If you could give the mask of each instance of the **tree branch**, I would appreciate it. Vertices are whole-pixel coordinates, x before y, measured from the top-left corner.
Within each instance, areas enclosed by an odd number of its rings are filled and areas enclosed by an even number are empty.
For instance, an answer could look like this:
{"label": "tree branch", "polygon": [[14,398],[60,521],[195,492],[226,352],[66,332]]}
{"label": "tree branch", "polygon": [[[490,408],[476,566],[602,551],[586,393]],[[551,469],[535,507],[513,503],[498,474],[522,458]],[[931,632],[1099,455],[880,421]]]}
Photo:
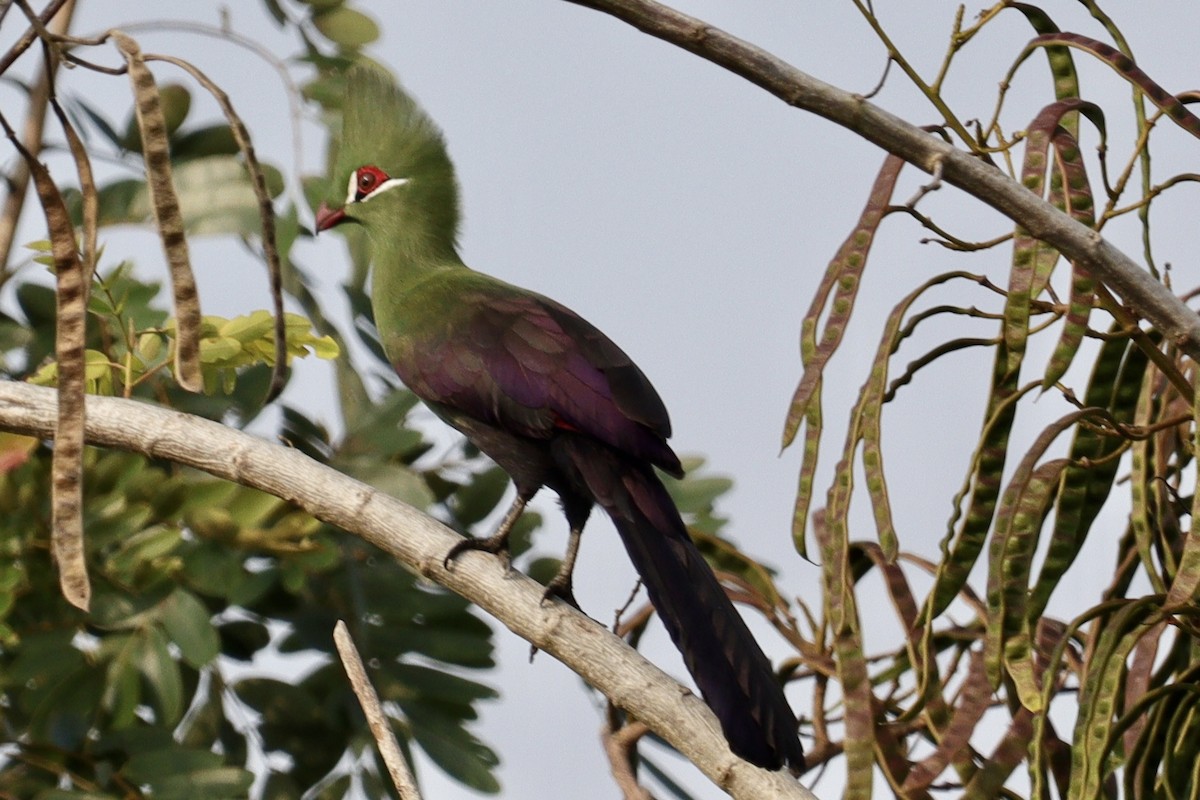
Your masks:
{"label": "tree branch", "polygon": [[1058,249],[1068,260],[1084,264],[1141,317],[1151,321],[1170,341],[1194,359],[1200,360],[1200,317],[1137,263],[1097,233],[1057,209],[991,165],[852,94],[818,80],[768,52],[708,24],[652,0],[566,0],[611,15],[648,34],[678,46],[737,74],[795,107],[815,113],[850,130],[932,175],[940,168],[942,180],[978,198],[1028,230],[1030,234]]}
{"label": "tree branch", "polygon": [[[315,517],[356,535],[388,552],[417,573],[448,588],[475,603],[514,632],[557,659],[672,744],[717,785],[735,798],[816,798],[785,772],[770,773],[740,760],[731,754],[714,717],[704,703],[599,624],[562,603],[541,605],[543,587],[519,573],[506,570],[499,559],[480,553],[465,553],[446,571],[442,558],[460,536],[427,515],[315,461],[296,450],[271,443],[205,419],[132,400],[91,396],[87,397],[86,438],[90,444],[130,451],[179,463],[266,492],[296,504]],[[56,416],[55,390],[7,381],[0,382],[0,429],[45,438],[52,438]]]}

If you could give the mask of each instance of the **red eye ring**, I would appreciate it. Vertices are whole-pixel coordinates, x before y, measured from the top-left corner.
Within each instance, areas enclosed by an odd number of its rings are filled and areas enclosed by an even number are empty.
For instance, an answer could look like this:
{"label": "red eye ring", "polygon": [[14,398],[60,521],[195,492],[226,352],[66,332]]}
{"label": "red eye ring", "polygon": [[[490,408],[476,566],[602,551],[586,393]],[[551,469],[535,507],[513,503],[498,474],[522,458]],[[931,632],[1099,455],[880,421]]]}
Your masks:
{"label": "red eye ring", "polygon": [[389,179],[388,174],[381,169],[373,165],[369,165],[358,168],[355,173],[354,184],[354,201],[360,201]]}

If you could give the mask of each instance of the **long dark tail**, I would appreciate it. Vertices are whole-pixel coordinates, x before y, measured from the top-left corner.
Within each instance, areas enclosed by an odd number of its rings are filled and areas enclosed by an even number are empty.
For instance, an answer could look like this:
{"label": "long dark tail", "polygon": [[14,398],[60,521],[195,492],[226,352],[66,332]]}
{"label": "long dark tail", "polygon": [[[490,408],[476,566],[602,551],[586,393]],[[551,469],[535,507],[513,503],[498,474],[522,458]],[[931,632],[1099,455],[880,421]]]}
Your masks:
{"label": "long dark tail", "polygon": [[610,515],[662,621],[706,701],[716,715],[733,752],[749,762],[771,770],[787,765],[796,773],[803,770],[803,751],[796,732],[796,720],[772,667],[690,537],[671,498],[653,470],[583,437],[564,437],[563,452],[596,501]]}

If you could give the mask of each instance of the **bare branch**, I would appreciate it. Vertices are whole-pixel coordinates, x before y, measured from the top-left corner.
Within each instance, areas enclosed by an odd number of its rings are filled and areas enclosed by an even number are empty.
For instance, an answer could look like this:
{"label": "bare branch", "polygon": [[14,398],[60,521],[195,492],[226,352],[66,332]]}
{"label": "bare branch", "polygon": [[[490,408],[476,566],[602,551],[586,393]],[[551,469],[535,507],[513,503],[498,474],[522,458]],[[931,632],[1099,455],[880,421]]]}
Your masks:
{"label": "bare branch", "polygon": [[[21,216],[31,176],[27,163],[22,160],[17,163],[8,177],[7,195],[0,211],[0,285],[11,276],[8,266],[17,225]],[[43,69],[31,89],[21,140],[26,149],[36,157],[41,153],[46,113],[49,104],[52,76],[48,69]],[[15,58],[33,41],[34,29],[30,28],[27,33],[0,63],[0,75],[9,67],[9,57]],[[54,17],[50,24],[52,34],[66,33],[75,7],[73,3],[64,14]],[[56,2],[48,6],[40,19],[44,22],[51,20],[51,15],[56,14],[62,3]],[[51,68],[55,68],[58,62],[52,62]]]}

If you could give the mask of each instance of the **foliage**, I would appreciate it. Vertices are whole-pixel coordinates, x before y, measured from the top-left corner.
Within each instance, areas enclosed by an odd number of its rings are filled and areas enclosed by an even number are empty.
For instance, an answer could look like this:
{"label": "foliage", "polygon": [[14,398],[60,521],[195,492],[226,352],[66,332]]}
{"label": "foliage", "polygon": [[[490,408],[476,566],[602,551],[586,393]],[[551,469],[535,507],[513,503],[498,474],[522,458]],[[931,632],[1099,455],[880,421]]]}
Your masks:
{"label": "foliage", "polygon": [[[824,612],[816,622],[816,658],[833,667],[820,679],[838,682],[844,703],[835,716],[819,703],[813,706],[814,763],[845,754],[848,797],[868,797],[879,774],[898,797],[922,797],[940,785],[973,797],[1114,797],[1182,796],[1195,791],[1196,750],[1190,732],[1192,681],[1197,669],[1190,602],[1200,581],[1194,457],[1196,439],[1194,369],[1178,350],[1093,279],[1086,263],[1062,263],[1059,253],[1020,227],[982,243],[951,234],[952,224],[917,210],[928,188],[905,204],[894,198],[902,161],[886,158],[856,227],[829,265],[803,324],[804,371],[788,415],[784,444],[805,443],[793,538],[803,553],[809,529],[815,534],[823,572]],[[961,12],[935,81],[927,82],[884,34],[880,18],[856,2],[897,64],[945,119],[938,132],[993,163],[1079,222],[1102,233],[1113,221],[1136,214],[1149,268],[1157,275],[1150,212],[1154,199],[1197,177],[1187,173],[1151,183],[1149,161],[1155,125],[1200,137],[1200,120],[1185,107],[1195,94],[1173,96],[1138,67],[1119,28],[1093,2],[1084,2],[1110,41],[1060,31],[1045,10],[1025,3],[997,2],[964,28]],[[881,430],[886,406],[909,391],[938,392],[921,381],[930,365],[971,347],[991,350],[993,369],[967,474],[954,500],[936,562],[907,547],[892,509],[888,476],[912,468],[913,455],[889,452]],[[812,510],[823,429],[822,390],[870,269],[887,258],[874,241],[883,221],[894,215],[909,215],[941,246],[962,254],[1010,248],[1005,286],[961,269],[930,277],[898,301],[888,319],[851,416],[823,510]],[[1032,38],[1003,75],[998,96],[969,109],[951,109],[942,93],[955,60],[1000,21],[1029,24]],[[1096,576],[1093,598],[1055,596],[1057,588],[1093,538],[1121,539],[1110,576]],[[956,317],[998,326],[989,335],[942,339],[896,374],[892,359],[934,320]],[[1104,108],[1081,94],[1079,59],[1107,66],[1134,91],[1133,110]],[[1005,127],[1008,87],[1043,58],[1050,68],[1038,112]],[[877,574],[894,609],[899,642],[870,653],[864,625]],[[876,540],[853,541],[855,480],[864,476]],[[1126,115],[1138,135],[1130,152],[1114,155],[1106,146],[1108,126]],[[1100,508],[1119,495],[1129,511],[1124,531],[1111,529]],[[967,298],[940,305],[933,297],[953,283],[976,289]],[[1055,337],[1045,364],[1029,359],[1042,337]],[[1101,144],[1094,159],[1079,144],[1090,128]],[[1065,408],[1055,420],[1043,419],[1056,398]],[[986,586],[974,589],[972,576],[983,571]],[[1064,620],[1048,615],[1050,608],[1069,610]]]}
{"label": "foliage", "polygon": [[[463,599],[421,582],[374,548],[339,533],[277,498],[142,456],[88,449],[83,457],[85,556],[93,590],[90,615],[64,601],[49,551],[50,448],[34,440],[5,434],[0,441],[0,712],[0,795],[8,797],[261,797],[340,796],[353,789],[374,797],[391,794],[356,702],[333,654],[332,627],[346,619],[402,738],[459,781],[484,792],[497,792],[496,754],[470,731],[481,704],[497,694],[473,675],[493,666],[491,629]],[[336,362],[344,414],[339,439],[294,409],[284,408],[277,423],[257,422],[264,434],[272,427],[305,452],[438,515],[463,530],[491,513],[502,495],[472,453],[429,468],[414,465],[432,446],[409,419],[415,399],[393,386],[379,399],[365,389],[340,327],[330,322],[289,254],[301,231],[295,208],[285,203],[279,169],[265,165],[266,187],[282,208],[277,227],[287,289],[307,312],[284,317],[287,360],[312,356]],[[108,263],[101,253],[94,271],[83,354],[87,392],[141,398],[244,427],[257,419],[277,355],[273,317],[268,311],[200,319],[198,346],[204,393],[183,392],[176,382],[180,333],[158,282],[145,280],[131,262]],[[236,236],[249,246],[263,233],[252,177],[230,124],[193,124],[189,88],[169,83],[158,89],[185,232]],[[34,242],[32,260],[9,259],[4,271],[24,318],[0,318],[0,363],[7,378],[56,384],[54,290],[40,283],[38,263],[57,269],[50,242]],[[374,36],[374,22],[347,5],[267,2],[268,9],[300,45],[315,93]],[[95,186],[63,187],[65,206],[76,225],[86,226],[88,193],[99,197],[99,226],[146,225],[155,202],[144,177],[118,175]],[[107,148],[136,175],[147,143],[132,115],[121,125],[107,118],[61,78],[57,87],[94,153]],[[351,325],[365,340],[372,367],[382,373],[367,307],[360,303]]]}

